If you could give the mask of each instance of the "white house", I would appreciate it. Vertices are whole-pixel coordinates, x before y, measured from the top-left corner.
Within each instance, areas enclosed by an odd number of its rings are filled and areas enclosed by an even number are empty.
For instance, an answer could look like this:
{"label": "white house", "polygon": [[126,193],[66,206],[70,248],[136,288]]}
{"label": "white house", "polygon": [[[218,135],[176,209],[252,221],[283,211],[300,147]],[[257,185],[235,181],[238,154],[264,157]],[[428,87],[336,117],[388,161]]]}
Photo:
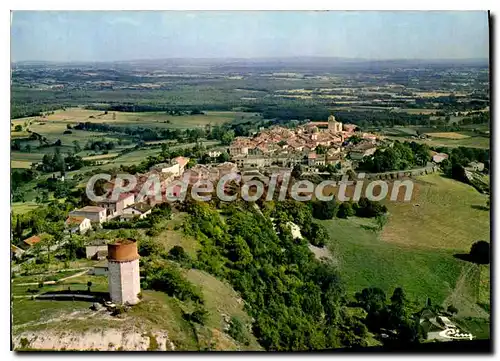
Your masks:
{"label": "white house", "polygon": [[83,217],[88,218],[91,222],[98,223],[102,223],[106,221],[106,209],[101,207],[95,206],[87,206],[70,212],[69,215],[71,217]]}
{"label": "white house", "polygon": [[174,175],[175,176],[179,176],[183,174],[185,169],[185,167],[189,161],[189,158],[188,158],[180,156],[179,157],[173,158],[170,163],[164,163],[158,164],[150,168],[150,172],[151,171],[155,170],[163,173],[170,173]]}
{"label": "white house", "polygon": [[143,202],[139,202],[128,207],[123,210],[123,214],[120,217],[120,221],[127,221],[137,217],[140,219],[142,219],[148,216],[152,211],[152,207],[148,205],[149,204]]}
{"label": "white house", "polygon": [[79,233],[83,234],[92,228],[90,219],[83,216],[72,216],[70,215],[66,220],[65,224],[66,228],[66,230],[70,232],[71,233]]}

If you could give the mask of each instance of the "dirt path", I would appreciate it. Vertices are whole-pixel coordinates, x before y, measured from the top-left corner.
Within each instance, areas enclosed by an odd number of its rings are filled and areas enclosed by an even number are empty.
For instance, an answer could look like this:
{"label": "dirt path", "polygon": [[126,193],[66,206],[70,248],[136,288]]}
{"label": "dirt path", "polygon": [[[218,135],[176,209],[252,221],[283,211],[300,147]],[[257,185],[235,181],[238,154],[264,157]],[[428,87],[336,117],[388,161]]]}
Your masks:
{"label": "dirt path", "polygon": [[[42,283],[45,285],[51,285],[65,281],[69,279],[78,277],[83,275],[87,273],[90,269],[91,268],[85,268],[85,270],[81,272],[77,273],[73,275],[62,278],[57,281],[46,281]],[[27,283],[23,283],[15,284],[17,286],[30,286],[37,285],[40,283],[38,282],[31,282]]]}

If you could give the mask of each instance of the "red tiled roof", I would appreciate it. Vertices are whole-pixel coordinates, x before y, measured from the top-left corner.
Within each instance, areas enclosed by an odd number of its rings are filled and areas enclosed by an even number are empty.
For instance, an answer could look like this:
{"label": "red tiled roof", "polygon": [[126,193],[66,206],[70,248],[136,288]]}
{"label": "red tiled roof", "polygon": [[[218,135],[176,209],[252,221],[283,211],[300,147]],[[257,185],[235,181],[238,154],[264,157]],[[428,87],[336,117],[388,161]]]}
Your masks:
{"label": "red tiled roof", "polygon": [[25,243],[29,245],[30,246],[32,246],[41,241],[41,237],[37,235],[34,235],[22,241]]}
{"label": "red tiled roof", "polygon": [[66,220],[65,224],[76,224],[78,225],[82,223],[86,218],[87,217],[79,216],[69,216]]}

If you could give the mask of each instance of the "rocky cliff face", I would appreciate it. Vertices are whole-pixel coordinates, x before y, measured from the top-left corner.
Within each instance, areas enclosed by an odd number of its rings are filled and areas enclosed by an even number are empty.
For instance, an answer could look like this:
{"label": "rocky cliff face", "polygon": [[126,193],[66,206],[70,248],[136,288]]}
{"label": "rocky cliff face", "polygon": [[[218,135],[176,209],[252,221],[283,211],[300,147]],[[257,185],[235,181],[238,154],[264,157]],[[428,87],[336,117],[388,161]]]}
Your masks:
{"label": "rocky cliff face", "polygon": [[106,329],[89,331],[80,333],[75,331],[59,331],[50,330],[35,332],[37,331],[28,331],[22,332],[13,337],[13,346],[14,350],[30,349],[37,350],[80,350],[111,351],[171,351],[175,350],[175,346],[169,339],[167,333],[158,331],[152,332],[142,332],[138,330],[134,331],[127,329],[120,329]]}

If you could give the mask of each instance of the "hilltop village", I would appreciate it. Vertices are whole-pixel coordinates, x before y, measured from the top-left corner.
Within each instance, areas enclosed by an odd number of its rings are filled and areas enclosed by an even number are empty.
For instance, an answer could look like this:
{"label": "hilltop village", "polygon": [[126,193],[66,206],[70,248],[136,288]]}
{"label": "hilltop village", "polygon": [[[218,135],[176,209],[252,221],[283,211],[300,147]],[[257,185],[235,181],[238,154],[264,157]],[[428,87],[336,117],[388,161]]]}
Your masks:
{"label": "hilltop village", "polygon": [[[66,223],[72,232],[90,229],[90,222],[101,223],[114,220],[122,222],[132,219],[137,216],[143,218],[149,215],[153,206],[170,197],[179,196],[181,186],[169,188],[169,184],[180,180],[190,187],[203,180],[215,182],[227,174],[240,174],[242,183],[257,178],[267,183],[270,175],[277,172],[281,174],[300,168],[302,174],[317,173],[333,168],[338,174],[344,174],[365,157],[373,154],[382,141],[374,134],[357,131],[356,125],[339,123],[332,114],[326,122],[310,122],[296,128],[286,128],[278,126],[263,130],[252,137],[237,137],[229,146],[230,161],[221,163],[197,164],[188,168],[189,158],[180,156],[172,159],[168,162],[153,165],[147,173],[135,174],[136,186],[127,193],[122,193],[116,201],[110,199],[116,185],[113,178],[102,187],[108,192],[108,199],[96,202],[94,206],[88,206],[71,211]],[[152,195],[143,194],[145,185],[153,176],[161,181],[161,200]],[[220,155],[221,151],[210,151],[214,157]],[[148,189],[153,190],[152,183]]]}
{"label": "hilltop village", "polygon": [[[168,186],[180,181],[188,187],[192,187],[201,181],[216,182],[227,174],[236,174],[241,176],[241,185],[256,178],[268,184],[271,175],[296,172],[294,176],[322,176],[338,178],[348,173],[353,178],[361,163],[373,156],[379,148],[382,152],[394,146],[394,142],[372,133],[360,131],[357,126],[337,121],[334,115],[330,115],[327,121],[309,121],[294,128],[275,126],[260,131],[250,137],[236,137],[226,149],[222,148],[206,150],[212,161],[208,164],[191,164],[189,157],[177,156],[166,162],[153,165],[147,172],[134,174],[135,183],[133,187],[121,192],[116,199],[112,199],[114,189],[123,187],[123,184],[115,184],[116,179],[112,178],[103,184],[102,189],[108,194],[105,198],[84,207],[72,210],[64,223],[68,233],[84,233],[92,228],[92,224],[102,224],[106,222],[125,222],[148,217],[151,213],[154,206],[179,196],[182,190],[182,185]],[[383,173],[368,173],[365,178],[398,178],[424,174],[438,170],[438,165],[449,158],[449,154],[430,151],[425,150],[424,161],[409,170],[403,171],[397,169]],[[483,171],[484,164],[473,161],[468,169],[472,171]],[[150,179],[157,179],[160,183],[160,198],[154,195],[154,186]],[[224,152],[228,153],[229,161],[217,162],[218,157]]]}
{"label": "hilltop village", "polygon": [[[347,159],[347,153],[354,159],[360,159],[364,156],[373,154],[376,149],[377,137],[373,134],[356,131],[356,126],[352,124],[344,124],[338,122],[332,114],[326,122],[309,122],[304,125],[293,129],[280,127],[274,127],[260,132],[253,137],[238,137],[230,144],[229,151],[233,161],[240,168],[261,168],[273,166],[290,167],[303,164],[310,171],[316,171],[318,166],[333,165],[340,165],[339,169],[348,167],[350,163]],[[348,140],[352,136],[359,137],[359,143],[353,146]]]}

